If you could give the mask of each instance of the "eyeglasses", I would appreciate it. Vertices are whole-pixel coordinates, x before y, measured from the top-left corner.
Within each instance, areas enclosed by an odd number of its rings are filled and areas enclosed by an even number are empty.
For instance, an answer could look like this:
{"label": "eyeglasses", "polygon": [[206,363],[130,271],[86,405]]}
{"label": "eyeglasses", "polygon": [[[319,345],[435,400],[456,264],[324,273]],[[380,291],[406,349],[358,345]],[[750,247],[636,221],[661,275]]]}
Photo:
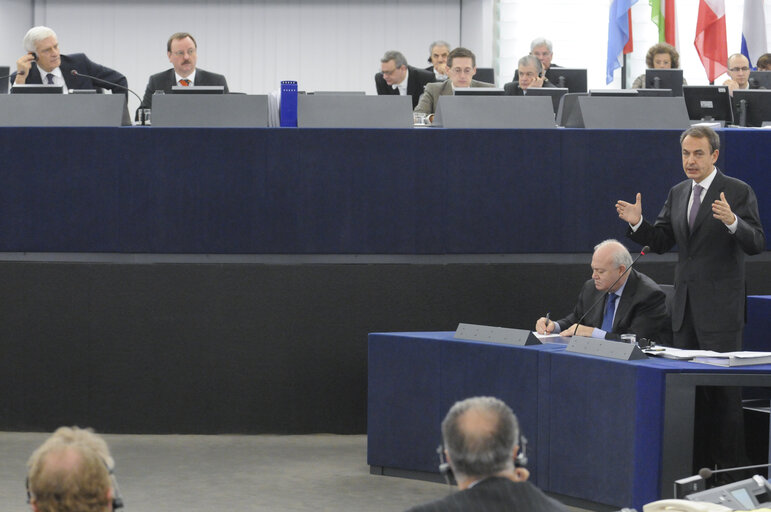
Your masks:
{"label": "eyeglasses", "polygon": [[196,52],[196,48],[191,48],[186,51],[182,50],[177,50],[179,51],[172,52],[172,54],[178,57],[183,57],[187,54],[189,56],[194,56]]}
{"label": "eyeglasses", "polygon": [[738,72],[746,72],[750,70],[750,68],[746,66],[742,67],[737,67],[731,68],[728,70],[735,73]]}
{"label": "eyeglasses", "polygon": [[467,68],[453,67],[455,68],[451,68],[451,70],[454,74],[459,75],[469,75],[473,74],[474,70],[474,68]]}

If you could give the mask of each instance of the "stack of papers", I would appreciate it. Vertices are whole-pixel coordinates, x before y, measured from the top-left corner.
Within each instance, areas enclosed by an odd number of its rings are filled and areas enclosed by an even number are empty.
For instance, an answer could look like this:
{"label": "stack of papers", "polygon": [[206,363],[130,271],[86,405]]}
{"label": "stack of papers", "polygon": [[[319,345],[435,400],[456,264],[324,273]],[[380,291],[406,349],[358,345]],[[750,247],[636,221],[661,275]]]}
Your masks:
{"label": "stack of papers", "polygon": [[651,349],[645,349],[644,351],[647,355],[679,360],[688,360],[699,363],[728,367],[752,365],[771,364],[771,352],[752,352],[748,351],[726,352],[724,353],[706,350],[688,350],[659,346]]}

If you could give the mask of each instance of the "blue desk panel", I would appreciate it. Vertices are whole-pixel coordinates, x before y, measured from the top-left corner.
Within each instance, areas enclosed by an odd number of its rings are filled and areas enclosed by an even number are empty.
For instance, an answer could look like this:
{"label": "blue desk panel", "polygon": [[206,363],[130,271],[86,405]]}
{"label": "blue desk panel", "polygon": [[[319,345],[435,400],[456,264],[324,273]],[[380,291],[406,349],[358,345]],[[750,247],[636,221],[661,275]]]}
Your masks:
{"label": "blue desk panel", "polygon": [[[0,128],[0,205],[0,252],[62,252],[310,254],[465,254],[589,252],[597,239],[624,236],[625,226],[618,220],[613,205],[620,197],[631,201],[637,191],[642,192],[645,217],[655,218],[669,188],[682,178],[677,131],[527,130],[186,129],[136,128]],[[720,160],[730,174],[742,177],[758,191],[764,225],[771,226],[771,179],[759,149],[771,144],[771,133],[745,130],[725,133],[726,146]]]}
{"label": "blue desk panel", "polygon": [[564,345],[552,344],[530,347],[521,347],[455,340],[450,333],[377,333],[369,336],[368,413],[368,462],[371,466],[437,473],[436,445],[441,441],[439,424],[454,400],[489,393],[506,401],[520,418],[524,434],[529,438],[531,479],[544,490],[606,505],[641,509],[643,504],[671,495],[672,481],[691,475],[693,432],[693,408],[696,385],[771,386],[771,365],[730,368],[652,358],[639,361],[620,361],[565,352]]}

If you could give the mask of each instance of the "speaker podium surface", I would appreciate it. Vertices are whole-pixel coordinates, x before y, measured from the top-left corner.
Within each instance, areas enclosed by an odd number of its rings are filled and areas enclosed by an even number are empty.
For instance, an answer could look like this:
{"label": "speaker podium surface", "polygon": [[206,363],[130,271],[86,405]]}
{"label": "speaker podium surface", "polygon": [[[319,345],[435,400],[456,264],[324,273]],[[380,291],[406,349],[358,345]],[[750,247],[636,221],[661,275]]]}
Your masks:
{"label": "speaker podium surface", "polygon": [[25,127],[36,126],[59,127],[120,127],[126,103],[126,97],[121,94],[90,94],[86,95],[72,94],[17,94],[0,95],[0,127]]}

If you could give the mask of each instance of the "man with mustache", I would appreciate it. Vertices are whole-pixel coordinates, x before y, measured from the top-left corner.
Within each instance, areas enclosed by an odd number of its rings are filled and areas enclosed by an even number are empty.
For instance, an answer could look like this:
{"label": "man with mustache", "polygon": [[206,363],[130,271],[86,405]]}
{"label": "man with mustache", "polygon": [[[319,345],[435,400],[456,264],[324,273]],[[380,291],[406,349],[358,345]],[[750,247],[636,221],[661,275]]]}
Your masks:
{"label": "man with mustache", "polygon": [[229,92],[226,78],[222,75],[196,68],[197,60],[197,43],[191,34],[184,32],[179,32],[172,35],[167,42],[167,55],[174,68],[152,75],[150,78],[140,108],[152,108],[152,96],[157,91],[170,92],[173,86],[214,86],[223,85],[225,93]]}

